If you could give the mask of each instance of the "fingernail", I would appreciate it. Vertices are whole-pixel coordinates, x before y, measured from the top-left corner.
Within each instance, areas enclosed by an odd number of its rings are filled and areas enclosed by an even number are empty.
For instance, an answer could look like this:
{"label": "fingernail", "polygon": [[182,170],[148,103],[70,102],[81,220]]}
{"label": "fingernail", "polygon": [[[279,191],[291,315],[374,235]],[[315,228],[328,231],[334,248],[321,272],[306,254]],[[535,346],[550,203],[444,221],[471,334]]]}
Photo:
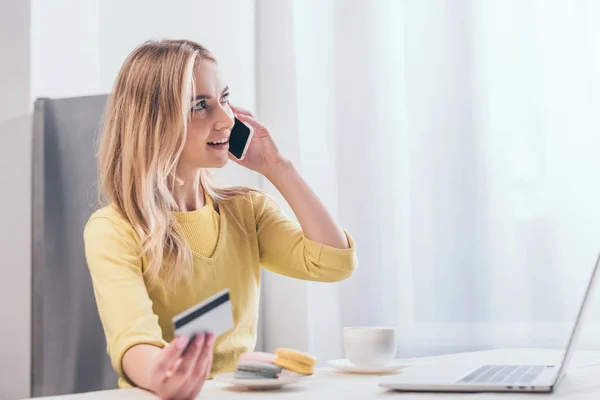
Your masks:
{"label": "fingernail", "polygon": [[201,346],[205,339],[205,335],[204,333],[200,333],[196,338],[196,342],[194,343],[198,346]]}
{"label": "fingernail", "polygon": [[209,333],[207,337],[206,346],[209,347],[213,345],[215,341],[215,337],[213,333]]}
{"label": "fingernail", "polygon": [[186,346],[187,342],[188,339],[185,337],[178,337],[176,340],[176,346],[180,349],[182,349]]}

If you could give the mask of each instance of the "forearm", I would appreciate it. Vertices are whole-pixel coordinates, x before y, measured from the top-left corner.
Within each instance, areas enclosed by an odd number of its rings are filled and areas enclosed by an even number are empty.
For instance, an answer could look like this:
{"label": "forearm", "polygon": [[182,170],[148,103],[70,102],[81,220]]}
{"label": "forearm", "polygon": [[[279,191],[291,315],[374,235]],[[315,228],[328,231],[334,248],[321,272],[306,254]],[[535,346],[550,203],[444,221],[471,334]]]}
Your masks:
{"label": "forearm", "polygon": [[265,176],[279,191],[291,207],[301,226],[305,237],[316,242],[332,247],[340,249],[345,249],[349,248],[349,244],[344,233],[337,225],[325,207],[304,179],[300,175],[291,162],[284,162],[280,168],[275,168]]}
{"label": "forearm", "polygon": [[149,368],[153,359],[161,353],[161,348],[147,344],[138,344],[126,351],[123,357],[122,362],[123,369],[128,379],[132,381],[137,386],[144,389],[152,391],[151,384],[151,376]]}

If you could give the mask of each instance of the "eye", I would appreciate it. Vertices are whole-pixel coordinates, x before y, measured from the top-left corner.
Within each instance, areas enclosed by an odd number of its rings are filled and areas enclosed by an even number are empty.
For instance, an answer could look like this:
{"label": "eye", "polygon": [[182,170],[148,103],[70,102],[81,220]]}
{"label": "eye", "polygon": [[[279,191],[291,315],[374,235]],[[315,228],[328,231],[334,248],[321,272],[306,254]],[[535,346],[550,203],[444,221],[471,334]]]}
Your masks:
{"label": "eye", "polygon": [[229,100],[230,93],[225,93],[221,98],[221,102],[224,103],[228,102]]}
{"label": "eye", "polygon": [[201,100],[194,106],[191,109],[192,112],[197,112],[206,109],[206,102],[205,100]]}

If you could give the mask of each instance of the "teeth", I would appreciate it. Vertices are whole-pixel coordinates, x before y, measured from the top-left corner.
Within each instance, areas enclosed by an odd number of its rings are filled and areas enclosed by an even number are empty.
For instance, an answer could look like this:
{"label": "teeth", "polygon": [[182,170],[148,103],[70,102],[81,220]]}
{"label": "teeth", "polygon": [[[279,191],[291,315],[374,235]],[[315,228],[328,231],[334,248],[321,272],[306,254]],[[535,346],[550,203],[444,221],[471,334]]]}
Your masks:
{"label": "teeth", "polygon": [[224,144],[228,142],[228,139],[224,139],[220,141],[208,142],[208,144],[216,145],[217,144]]}

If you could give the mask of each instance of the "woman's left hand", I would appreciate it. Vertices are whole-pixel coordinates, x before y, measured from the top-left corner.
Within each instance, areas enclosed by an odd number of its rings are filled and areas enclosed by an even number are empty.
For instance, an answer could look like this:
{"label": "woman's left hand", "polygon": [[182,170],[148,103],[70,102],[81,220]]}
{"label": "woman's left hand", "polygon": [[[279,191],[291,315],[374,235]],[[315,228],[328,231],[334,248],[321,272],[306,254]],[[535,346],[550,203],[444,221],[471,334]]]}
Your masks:
{"label": "woman's left hand", "polygon": [[241,121],[253,127],[254,133],[245,157],[242,161],[229,154],[229,158],[241,165],[257,172],[267,177],[270,173],[275,171],[286,163],[286,159],[282,157],[268,129],[254,118],[250,112],[230,104],[232,110],[237,118]]}

